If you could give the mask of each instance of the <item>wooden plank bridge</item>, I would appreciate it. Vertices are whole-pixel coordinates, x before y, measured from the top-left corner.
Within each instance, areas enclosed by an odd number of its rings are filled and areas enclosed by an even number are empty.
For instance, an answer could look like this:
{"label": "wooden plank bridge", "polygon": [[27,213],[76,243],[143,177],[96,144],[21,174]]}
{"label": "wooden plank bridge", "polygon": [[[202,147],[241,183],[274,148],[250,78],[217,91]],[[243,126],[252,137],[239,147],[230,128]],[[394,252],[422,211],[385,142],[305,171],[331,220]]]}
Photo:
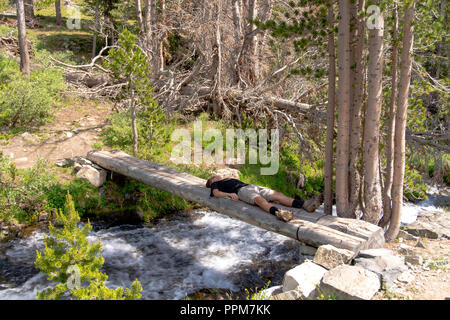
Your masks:
{"label": "wooden plank bridge", "polygon": [[294,212],[294,219],[287,223],[279,220],[274,216],[265,212],[258,207],[250,205],[241,201],[235,201],[230,199],[210,197],[210,190],[205,187],[206,180],[173,169],[163,165],[132,157],[124,152],[116,151],[103,151],[95,150],[88,153],[87,158],[101,167],[105,169],[139,181],[150,186],[173,194],[190,201],[198,203],[220,213],[256,226],[297,240],[314,247],[318,247],[325,244],[330,244],[336,247],[350,250],[357,254],[360,250],[383,247],[384,241],[384,232],[380,227],[361,220],[341,218],[317,213],[309,213],[301,209],[287,208],[276,205]]}

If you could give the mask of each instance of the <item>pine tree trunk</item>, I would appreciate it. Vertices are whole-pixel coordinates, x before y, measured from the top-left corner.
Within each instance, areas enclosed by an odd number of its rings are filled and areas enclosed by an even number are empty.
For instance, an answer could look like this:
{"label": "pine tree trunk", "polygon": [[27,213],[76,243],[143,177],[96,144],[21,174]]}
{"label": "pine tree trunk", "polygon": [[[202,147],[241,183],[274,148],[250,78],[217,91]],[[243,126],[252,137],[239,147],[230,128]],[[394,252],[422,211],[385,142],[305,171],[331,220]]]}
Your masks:
{"label": "pine tree trunk", "polygon": [[[446,51],[446,37],[444,36],[441,41],[438,45],[438,54],[440,57],[447,56]],[[448,63],[448,59],[442,60],[443,59],[439,57],[436,70],[436,79],[440,79],[442,70],[442,64],[444,64]],[[447,21],[446,18],[447,8],[446,10],[447,1],[449,0],[442,0],[440,6],[440,16],[443,17],[443,21]]]}
{"label": "pine tree trunk", "polygon": [[131,95],[130,100],[131,98],[130,106],[132,119],[132,123],[133,143],[133,152],[135,157],[139,156],[138,155],[138,132],[137,127],[136,108],[136,104],[134,100],[135,94],[134,90],[131,90]]}
{"label": "pine tree trunk", "polygon": [[136,13],[139,29],[141,35],[145,34],[144,20],[143,17],[142,9],[141,0],[135,0],[136,6]]}
{"label": "pine tree trunk", "polygon": [[24,5],[25,19],[29,21],[35,20],[34,7],[34,0],[24,0]]}
{"label": "pine tree trunk", "polygon": [[161,67],[160,64],[160,44],[157,27],[157,5],[156,0],[150,0],[150,14],[151,34],[152,66],[153,67],[152,74],[156,77],[159,73]]}
{"label": "pine tree trunk", "polygon": [[383,216],[379,224],[381,227],[385,227],[389,222],[391,215],[391,196],[393,172],[394,146],[395,124],[397,91],[398,87],[397,78],[398,70],[398,53],[399,49],[398,44],[398,8],[397,4],[394,4],[393,20],[393,37],[391,77],[392,86],[389,106],[387,130],[386,135],[386,163],[385,182],[383,192]]}
{"label": "pine tree trunk", "polygon": [[[379,176],[379,149],[380,127],[380,121],[382,106],[382,76],[384,59],[383,49],[384,21],[383,12],[379,18],[380,24],[369,31],[369,55],[368,78],[368,97],[364,131],[363,166],[364,178],[364,198],[365,210],[363,220],[376,224],[379,222],[382,207],[381,202],[381,188]],[[377,0],[374,4],[378,4]]]}
{"label": "pine tree trunk", "polygon": [[414,28],[413,23],[415,11],[415,0],[409,7],[405,9],[405,14],[403,32],[403,44],[401,60],[401,67],[398,92],[398,106],[395,123],[395,131],[394,166],[392,192],[392,212],[389,226],[385,235],[386,241],[390,242],[394,241],[398,234],[400,228],[403,198],[403,188],[405,164],[405,133],[407,116],[409,91],[411,78],[412,62],[411,54],[412,54],[414,38]]}
{"label": "pine tree trunk", "polygon": [[26,35],[26,26],[25,19],[24,4],[24,0],[17,0],[16,7],[17,5],[17,16],[18,36],[20,56],[20,69],[23,74],[29,76],[30,74],[30,60],[27,42]]}
{"label": "pine tree trunk", "polygon": [[[324,176],[324,183],[325,187],[324,192],[324,213],[330,215],[332,214],[333,199],[333,172],[334,154],[333,150],[334,136],[335,109],[336,73],[335,38],[334,33],[329,33],[328,40],[329,64],[329,74],[328,97],[327,122],[327,133],[325,153]],[[333,0],[330,0],[331,5],[328,9],[328,20],[330,24],[330,29],[333,24],[334,19]]]}
{"label": "pine tree trunk", "polygon": [[152,52],[152,41],[151,43],[152,35],[151,12],[151,6],[150,2],[154,0],[145,0],[144,4],[144,12],[143,17],[144,21],[143,22],[145,31],[145,38],[144,36],[146,50],[149,57],[153,56],[152,55],[151,50]]}
{"label": "pine tree trunk", "polygon": [[240,80],[238,61],[239,54],[242,44],[242,40],[244,36],[244,29],[242,19],[242,12],[243,10],[241,0],[232,0],[232,15],[234,31],[234,46],[235,50],[232,56],[232,84],[239,84]]}
{"label": "pine tree trunk", "polygon": [[57,0],[55,3],[56,20],[56,24],[58,25],[62,25],[63,24],[62,20],[61,5],[61,0]]}
{"label": "pine tree trunk", "polygon": [[341,217],[349,217],[348,177],[349,175],[349,140],[350,118],[350,27],[350,1],[346,0],[339,0],[339,8],[340,16],[339,20],[338,49],[338,66],[339,70],[338,89],[338,97],[337,101],[338,107],[338,131],[337,144],[336,167],[336,201],[337,215]]}
{"label": "pine tree trunk", "polygon": [[94,20],[94,28],[93,37],[92,50],[91,54],[93,59],[96,56],[97,52],[97,45],[98,29],[96,28],[99,28],[101,24],[100,19],[100,9],[98,4],[97,3],[95,7]]}
{"label": "pine tree trunk", "polygon": [[[250,73],[252,78],[253,82],[256,82],[259,76],[259,69],[257,53],[258,53],[258,36],[254,35],[251,40],[249,48],[250,60],[252,61]],[[258,12],[257,0],[249,0],[249,8],[248,21],[256,20]],[[249,21],[249,25],[248,32],[252,32],[255,26],[251,23]]]}
{"label": "pine tree trunk", "polygon": [[363,100],[365,85],[365,57],[364,53],[365,35],[365,19],[358,19],[358,12],[365,9],[365,0],[360,0],[358,4],[352,5],[352,19],[354,26],[354,31],[351,40],[352,44],[351,49],[351,54],[352,60],[351,65],[353,66],[351,74],[351,117],[350,144],[349,177],[349,214],[352,218],[356,216],[356,210],[358,206],[359,192],[360,191],[361,179],[358,168],[361,140],[361,119]]}
{"label": "pine tree trunk", "polygon": [[164,48],[163,44],[166,37],[165,27],[167,22],[166,19],[166,1],[164,0],[160,0],[161,9],[160,20],[160,24],[159,22],[160,27],[159,46],[159,61],[160,59],[159,66],[159,70],[161,73],[164,69],[165,64],[164,55]]}

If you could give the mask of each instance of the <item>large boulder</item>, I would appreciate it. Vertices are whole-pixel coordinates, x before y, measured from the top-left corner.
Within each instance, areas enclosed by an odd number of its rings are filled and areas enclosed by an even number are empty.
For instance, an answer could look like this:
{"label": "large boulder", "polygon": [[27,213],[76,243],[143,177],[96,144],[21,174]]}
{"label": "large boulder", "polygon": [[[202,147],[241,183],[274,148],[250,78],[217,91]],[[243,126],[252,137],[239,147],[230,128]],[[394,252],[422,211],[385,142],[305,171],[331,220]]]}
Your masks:
{"label": "large boulder", "polygon": [[318,248],[314,258],[314,263],[322,266],[329,270],[334,268],[342,264],[346,264],[350,262],[355,255],[352,251],[345,249],[337,248],[331,245],[323,245]]}
{"label": "large boulder", "polygon": [[283,281],[283,291],[286,292],[294,290],[298,291],[302,299],[311,299],[315,297],[317,285],[319,284],[322,278],[327,271],[326,269],[310,261],[307,261],[296,267],[288,271],[285,275]]}
{"label": "large boulder", "polygon": [[416,221],[404,227],[404,231],[414,236],[418,237],[422,237],[432,239],[437,239],[441,238],[450,239],[450,215],[444,211],[437,211],[439,212],[427,213],[420,213]]}
{"label": "large boulder", "polygon": [[359,257],[354,260],[355,266],[363,268],[373,272],[380,276],[384,282],[386,289],[390,290],[396,287],[395,283],[399,275],[408,270],[408,268],[405,263],[404,257],[392,254],[383,255],[372,257]]}
{"label": "large boulder", "polygon": [[88,165],[85,165],[77,172],[76,177],[87,181],[96,187],[101,187],[106,180],[107,176],[107,172],[106,171],[101,169],[97,169],[93,167]]}
{"label": "large boulder", "polygon": [[341,265],[326,273],[322,279],[320,286],[320,292],[325,296],[333,295],[339,300],[370,300],[381,287],[381,284],[379,275],[373,272],[357,266]]}

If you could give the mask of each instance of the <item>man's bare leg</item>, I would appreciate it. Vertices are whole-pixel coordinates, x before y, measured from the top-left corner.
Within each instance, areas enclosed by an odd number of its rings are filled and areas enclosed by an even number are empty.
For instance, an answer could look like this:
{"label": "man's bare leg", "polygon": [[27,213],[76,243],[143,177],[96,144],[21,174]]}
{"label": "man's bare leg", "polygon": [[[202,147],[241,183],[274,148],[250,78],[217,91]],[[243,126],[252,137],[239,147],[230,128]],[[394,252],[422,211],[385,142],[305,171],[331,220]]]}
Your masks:
{"label": "man's bare leg", "polygon": [[289,211],[277,208],[267,201],[261,196],[257,196],[254,200],[255,204],[262,209],[268,213],[271,214],[275,215],[277,218],[286,222],[291,220],[293,217],[293,213]]}
{"label": "man's bare leg", "polygon": [[288,207],[292,207],[293,205],[294,199],[290,198],[279,192],[274,192],[270,197],[270,201],[273,202],[277,202],[284,206]]}
{"label": "man's bare leg", "polygon": [[267,212],[270,213],[270,209],[273,205],[268,202],[261,196],[257,196],[254,200],[255,204],[262,209]]}
{"label": "man's bare leg", "polygon": [[287,207],[291,207],[300,208],[304,209],[309,212],[313,212],[320,206],[323,201],[323,194],[318,195],[305,201],[301,200],[298,200],[290,198],[279,192],[275,192],[271,195],[270,200],[272,202],[277,202]]}

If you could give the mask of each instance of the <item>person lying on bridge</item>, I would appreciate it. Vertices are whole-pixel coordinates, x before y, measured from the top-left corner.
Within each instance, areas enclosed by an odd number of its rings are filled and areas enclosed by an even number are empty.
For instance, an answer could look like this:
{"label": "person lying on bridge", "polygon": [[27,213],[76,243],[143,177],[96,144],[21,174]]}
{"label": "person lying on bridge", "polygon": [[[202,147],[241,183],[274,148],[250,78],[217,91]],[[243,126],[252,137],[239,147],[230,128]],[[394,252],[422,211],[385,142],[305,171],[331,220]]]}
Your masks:
{"label": "person lying on bridge", "polygon": [[323,200],[323,195],[320,195],[305,201],[298,199],[292,199],[279,192],[267,188],[245,183],[237,179],[226,178],[225,179],[217,175],[207,180],[206,185],[207,188],[211,188],[211,197],[224,198],[228,197],[234,200],[240,200],[252,205],[256,205],[265,211],[277,217],[278,219],[286,222],[292,220],[293,216],[293,212],[273,206],[270,202],[277,202],[286,207],[301,208],[309,212],[314,212],[321,204]]}

